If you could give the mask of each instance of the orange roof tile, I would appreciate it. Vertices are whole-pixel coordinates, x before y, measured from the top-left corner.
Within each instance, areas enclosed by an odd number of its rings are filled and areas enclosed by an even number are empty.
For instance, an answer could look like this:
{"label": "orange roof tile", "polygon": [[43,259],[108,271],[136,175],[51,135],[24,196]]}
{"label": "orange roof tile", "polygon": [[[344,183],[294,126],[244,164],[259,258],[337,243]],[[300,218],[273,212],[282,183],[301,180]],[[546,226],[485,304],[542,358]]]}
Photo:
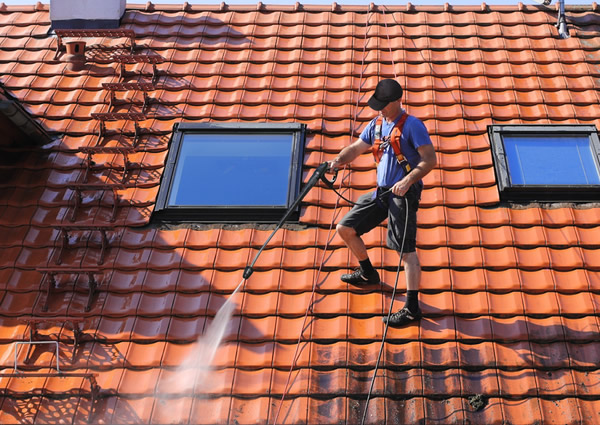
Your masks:
{"label": "orange roof tile", "polygon": [[[58,410],[66,420],[79,421],[92,412],[92,422],[261,423],[360,423],[384,332],[381,316],[405,300],[404,270],[400,270],[397,297],[391,300],[399,256],[384,245],[384,225],[363,237],[371,259],[386,283],[381,287],[356,288],[339,281],[339,274],[355,265],[333,225],[349,207],[323,184],[311,190],[302,204],[299,225],[278,231],[256,263],[256,271],[232,299],[236,306],[205,382],[185,382],[177,367],[203,349],[214,317],[242,280],[242,272],[272,231],[254,226],[160,226],[150,222],[174,124],[181,122],[299,122],[307,125],[303,182],[326,160],[331,160],[374,115],[366,103],[380,76],[396,77],[405,89],[404,106],[424,121],[438,153],[438,165],[426,178],[418,216],[417,248],[423,270],[420,298],[424,317],[418,325],[388,331],[366,421],[392,423],[439,422],[507,423],[594,422],[600,407],[596,386],[600,300],[597,205],[532,205],[516,207],[500,203],[486,126],[513,123],[575,123],[600,125],[598,58],[594,34],[600,21],[596,4],[566,7],[571,38],[559,39],[555,26],[556,10],[539,6],[444,6],[188,5],[148,5],[129,5],[120,26],[132,30],[144,53],[163,57],[156,76],[150,63],[127,65],[124,75],[115,60],[127,39],[89,37],[86,69],[71,72],[62,58],[55,59],[56,40],[50,33],[48,6],[0,6],[0,83],[56,140],[36,148],[0,148],[2,158],[16,152],[22,155],[0,166],[0,251],[0,344],[7,353],[31,335],[33,318],[51,321],[33,337],[42,340],[54,331],[61,339],[59,364],[68,373],[95,373],[103,395],[92,407],[84,378],[0,377],[0,422],[50,422]],[[117,191],[76,187],[86,175],[86,147],[107,147],[94,155],[88,185],[123,181],[124,156],[108,149],[133,144],[134,124],[133,117],[144,130],[128,160],[136,167]],[[355,200],[375,184],[373,160],[364,155],[341,176],[343,195]],[[19,370],[47,373],[55,361],[53,347],[38,345],[18,352]],[[112,102],[106,83],[149,82],[156,78],[145,115],[95,115],[91,114],[141,112],[145,96],[134,86],[119,86]],[[70,235],[62,248],[61,225],[108,227],[105,252],[100,232],[86,230]],[[71,362],[74,327],[64,319],[78,319],[84,334]],[[58,288],[48,295],[49,276],[40,267],[68,268],[56,278]],[[89,274],[90,269],[98,284],[87,312]],[[12,372],[12,358],[5,357],[0,373]],[[82,205],[75,211],[76,190],[82,190]],[[483,396],[481,407],[470,397]],[[103,134],[98,118],[107,119]]]}

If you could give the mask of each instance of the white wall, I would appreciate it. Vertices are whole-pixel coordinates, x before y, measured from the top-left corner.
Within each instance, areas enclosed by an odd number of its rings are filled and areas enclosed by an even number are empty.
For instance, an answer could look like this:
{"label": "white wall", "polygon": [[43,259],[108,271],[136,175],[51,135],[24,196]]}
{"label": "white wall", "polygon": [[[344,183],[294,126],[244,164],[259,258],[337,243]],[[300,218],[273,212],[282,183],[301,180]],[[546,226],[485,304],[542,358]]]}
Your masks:
{"label": "white wall", "polygon": [[50,17],[52,21],[61,21],[77,19],[92,20],[119,20],[125,11],[126,0],[50,0]]}

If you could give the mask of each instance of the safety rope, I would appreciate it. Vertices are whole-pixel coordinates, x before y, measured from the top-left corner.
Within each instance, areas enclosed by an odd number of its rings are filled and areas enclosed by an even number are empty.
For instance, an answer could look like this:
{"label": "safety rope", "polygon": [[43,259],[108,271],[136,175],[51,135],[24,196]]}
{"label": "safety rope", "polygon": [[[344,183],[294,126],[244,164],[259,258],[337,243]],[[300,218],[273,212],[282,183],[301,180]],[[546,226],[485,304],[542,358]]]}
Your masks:
{"label": "safety rope", "polygon": [[[303,319],[302,329],[297,342],[293,359],[279,405],[272,425],[276,425],[286,396],[289,389],[289,384],[299,356],[299,347],[301,342],[309,312],[312,308],[316,291],[316,285],[319,280],[323,265],[325,261],[325,255],[328,249],[329,243],[332,238],[332,234],[333,226],[339,214],[338,208],[340,199],[338,196],[334,208],[334,213],[329,227],[326,241],[324,246],[321,260],[313,284],[310,300]],[[351,143],[353,140],[360,101],[361,93],[364,83],[365,61],[366,54],[367,36],[369,29],[369,22],[373,12],[370,9],[366,17],[361,66],[361,70],[355,110],[351,124],[350,135]],[[348,175],[346,165],[342,170],[343,176],[338,183],[340,190]]]}
{"label": "safety rope", "polygon": [[386,7],[384,6],[383,5],[382,10],[382,11],[386,33],[386,37],[388,42],[388,47],[392,63],[392,67],[394,74],[395,79],[397,79],[397,76],[395,63],[391,46],[391,42],[390,38],[389,29],[387,24],[387,20],[385,18],[385,11]]}
{"label": "safety rope", "polygon": [[[390,318],[393,311],[393,307],[395,299],[400,272],[401,267],[408,222],[408,202],[405,196],[404,198],[405,204],[405,223],[401,247],[400,252],[399,250],[400,257],[396,273],[395,281],[392,293],[390,305],[385,323],[384,330],[373,374],[368,391],[361,421],[361,425],[364,425],[366,418],[371,397],[384,348],[388,330]],[[397,76],[390,39],[389,30],[385,16],[385,5],[382,9],[384,23],[390,56],[392,63],[395,78],[397,81]]]}
{"label": "safety rope", "polygon": [[316,291],[316,286],[319,279],[322,268],[325,261],[325,255],[328,249],[329,243],[332,238],[331,236],[336,216],[335,212],[339,205],[339,198],[337,198],[334,210],[334,217],[333,217],[329,227],[328,232],[318,270],[313,282],[311,294],[307,308],[304,316],[300,334],[297,341],[292,362],[286,381],[280,402],[272,425],[276,425],[290,384],[291,378],[299,356],[299,349],[303,334],[306,327],[309,312],[311,309],[314,302],[314,298]]}
{"label": "safety rope", "polygon": [[387,319],[385,323],[384,330],[376,363],[372,379],[371,380],[369,389],[366,400],[362,418],[361,425],[364,425],[365,422],[369,404],[382,355],[389,327],[390,318],[392,314],[400,272],[402,261],[402,254],[404,250],[408,223],[408,201],[406,197],[404,197],[405,205],[405,223],[400,252],[400,257],[396,273],[394,287],[392,292],[390,304],[387,315]]}
{"label": "safety rope", "polygon": [[[316,285],[319,280],[332,232],[334,223],[338,214],[339,200],[342,199],[352,205],[361,205],[377,201],[377,199],[389,193],[392,189],[388,189],[380,194],[375,199],[362,203],[356,203],[343,196],[339,191],[345,180],[350,176],[345,165],[343,169],[344,177],[338,182],[339,186],[337,191],[331,183],[329,186],[338,196],[334,208],[334,212],[332,220],[330,224],[327,237],[319,267],[315,278],[313,284],[311,295],[308,306],[305,313],[301,332],[297,342],[292,364],[282,394],[282,396],[273,424],[276,424],[289,388],[290,380],[298,359],[299,349],[309,312],[312,308],[316,291]],[[405,205],[405,224],[400,253],[400,259],[398,264],[392,296],[382,339],[374,371],[373,377],[371,381],[361,422],[364,425],[373,388],[382,355],[389,326],[389,320],[393,311],[393,307],[395,299],[402,261],[402,254],[404,247],[407,229],[408,213],[408,201],[404,197]],[[365,83],[364,77],[367,39],[367,37],[370,27],[370,21],[373,11],[369,10],[366,20],[365,27],[365,33],[363,43],[360,78],[355,109],[351,125],[351,143],[354,136],[362,89]],[[382,9],[388,44],[394,75],[397,80],[397,77],[387,22],[385,18],[385,6]]]}

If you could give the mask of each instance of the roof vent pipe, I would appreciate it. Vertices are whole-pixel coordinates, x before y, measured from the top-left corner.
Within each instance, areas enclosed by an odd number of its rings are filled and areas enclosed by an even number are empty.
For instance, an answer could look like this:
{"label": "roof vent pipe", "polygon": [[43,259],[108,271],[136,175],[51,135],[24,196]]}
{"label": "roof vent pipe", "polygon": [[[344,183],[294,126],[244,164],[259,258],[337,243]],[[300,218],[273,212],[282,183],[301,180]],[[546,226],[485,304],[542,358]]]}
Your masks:
{"label": "roof vent pipe", "polygon": [[[567,26],[565,10],[565,0],[558,0],[556,7],[558,11],[557,23],[555,25],[558,29],[559,36],[563,39],[569,38],[570,36],[569,31]],[[553,0],[533,0],[545,6],[549,6]]]}
{"label": "roof vent pipe", "polygon": [[68,64],[67,68],[72,71],[80,71],[84,69],[86,60],[85,53],[85,48],[86,44],[85,41],[78,40],[76,41],[69,41],[65,43],[66,47],[66,54],[64,58]]}
{"label": "roof vent pipe", "polygon": [[50,17],[53,29],[103,29],[118,28],[120,25],[120,20],[125,11],[126,4],[126,0],[79,0],[75,1],[71,0],[50,0]]}
{"label": "roof vent pipe", "polygon": [[566,39],[570,37],[566,21],[565,8],[565,4],[564,0],[559,0],[558,5],[559,11],[558,16],[558,20],[556,26],[558,29],[559,35],[562,39]]}

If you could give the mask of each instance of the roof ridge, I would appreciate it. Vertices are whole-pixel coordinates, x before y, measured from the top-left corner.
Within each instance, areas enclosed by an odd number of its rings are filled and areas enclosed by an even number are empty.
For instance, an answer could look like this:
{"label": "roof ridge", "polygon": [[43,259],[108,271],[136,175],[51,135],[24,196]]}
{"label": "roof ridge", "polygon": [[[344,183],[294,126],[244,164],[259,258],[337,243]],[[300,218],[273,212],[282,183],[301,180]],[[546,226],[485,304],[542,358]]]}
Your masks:
{"label": "roof ridge", "polygon": [[[275,12],[279,11],[288,12],[354,12],[363,13],[383,11],[392,12],[431,12],[435,13],[450,12],[510,12],[517,11],[526,12],[547,11],[558,10],[558,3],[553,6],[546,6],[539,4],[525,4],[521,2],[515,5],[495,5],[484,2],[476,5],[468,5],[454,4],[447,2],[442,5],[421,5],[409,3],[395,6],[372,3],[368,5],[343,5],[334,1],[330,4],[314,4],[297,2],[293,5],[286,5],[266,4],[260,1],[255,4],[229,4],[223,1],[219,4],[191,4],[187,1],[180,4],[162,4],[149,1],[143,4],[127,3],[126,10],[161,11],[184,11],[188,12],[201,11],[226,11],[247,12],[252,11]],[[28,12],[49,11],[51,5],[38,2],[34,5],[8,5],[4,2],[0,2],[0,12]],[[587,11],[600,12],[600,7],[596,1],[590,4],[572,5],[565,5],[565,11],[570,12],[583,12]]]}
{"label": "roof ridge", "polygon": [[[465,5],[446,3],[442,5],[417,5],[409,2],[405,5],[392,6],[373,3],[362,5],[343,5],[334,1],[330,4],[314,4],[297,2],[293,5],[284,5],[266,4],[260,1],[254,4],[229,4],[224,1],[219,4],[191,4],[187,2],[178,5],[174,4],[162,4],[149,1],[144,4],[127,3],[126,10],[165,11],[184,11],[188,12],[199,11],[235,11],[239,12],[252,11],[275,12],[279,11],[324,12],[360,12],[364,13],[376,11],[401,12],[470,12],[474,11],[485,12],[541,11],[558,10],[558,3],[553,6],[546,6],[539,4],[525,4],[521,2],[515,5],[495,5],[484,2],[477,5]],[[600,9],[597,2],[583,5],[565,5],[566,11],[596,11]]]}

